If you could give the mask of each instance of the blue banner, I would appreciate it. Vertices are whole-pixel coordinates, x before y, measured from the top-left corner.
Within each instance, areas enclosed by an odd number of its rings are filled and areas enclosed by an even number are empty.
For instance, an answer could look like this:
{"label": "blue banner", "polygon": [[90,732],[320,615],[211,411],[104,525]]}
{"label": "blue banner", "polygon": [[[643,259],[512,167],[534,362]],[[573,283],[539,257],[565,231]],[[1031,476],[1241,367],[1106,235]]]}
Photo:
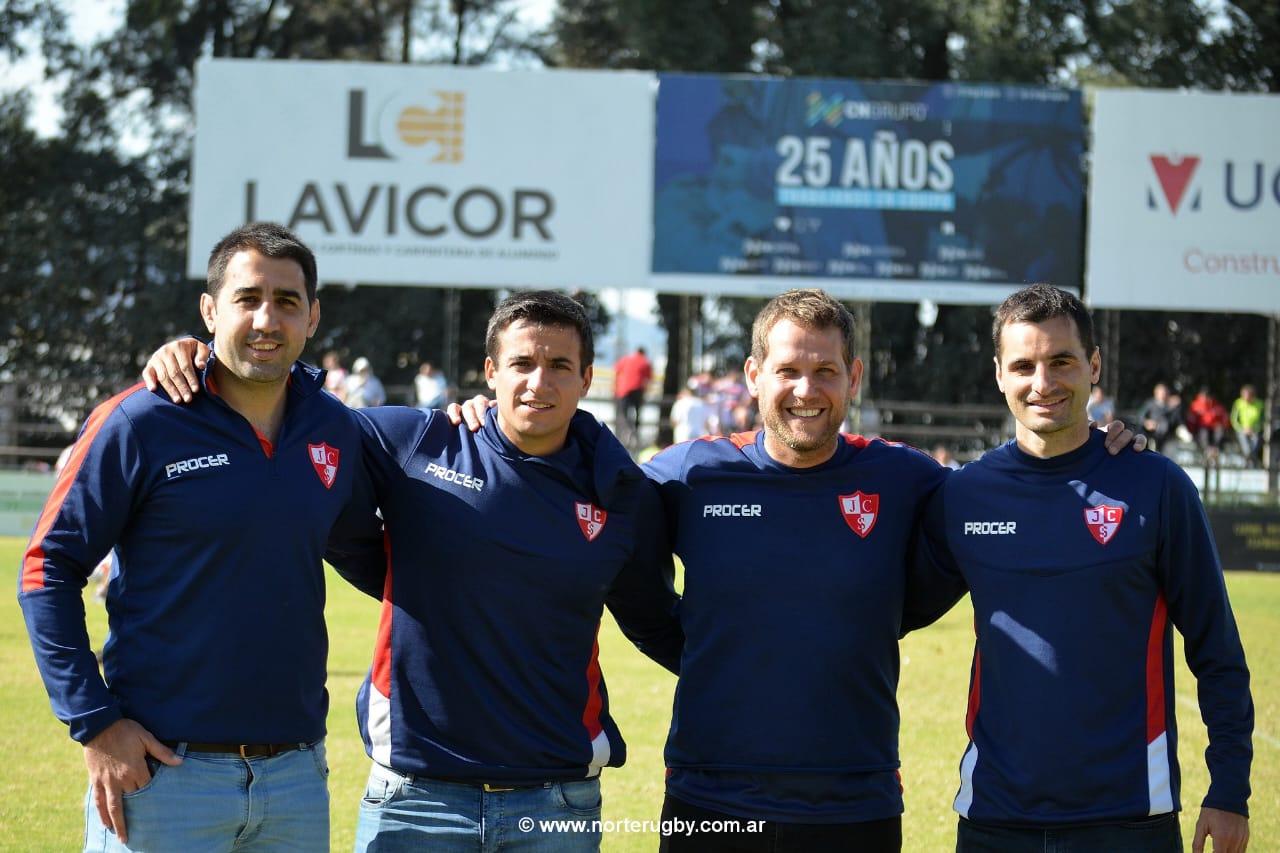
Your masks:
{"label": "blue banner", "polygon": [[964,83],[916,84],[809,79],[780,80],[704,75],[659,75],[655,172],[653,284],[661,289],[767,293],[788,286],[818,285],[845,297],[910,300],[923,297],[964,302],[995,301],[1021,283],[1043,281],[1078,290],[1081,282],[1083,185],[1081,169],[1084,130],[1080,92],[1074,90]]}

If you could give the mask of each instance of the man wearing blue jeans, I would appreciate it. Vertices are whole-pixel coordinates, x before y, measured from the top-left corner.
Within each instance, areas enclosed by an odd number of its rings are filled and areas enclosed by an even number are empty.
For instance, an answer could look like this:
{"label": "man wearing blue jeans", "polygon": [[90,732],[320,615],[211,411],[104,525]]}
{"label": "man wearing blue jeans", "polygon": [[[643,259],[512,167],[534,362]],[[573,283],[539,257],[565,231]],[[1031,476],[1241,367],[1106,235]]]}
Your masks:
{"label": "man wearing blue jeans", "polygon": [[[361,505],[360,434],[351,412],[322,389],[323,373],[296,361],[319,321],[314,256],[295,236],[279,225],[257,224],[235,230],[215,246],[199,308],[216,346],[199,380],[204,393],[188,407],[136,385],[102,404],[90,415],[37,522],[20,570],[19,597],[39,667],[55,712],[82,746],[88,771],[85,850],[315,851],[328,849],[328,792],[323,736],[327,708],[323,557],[330,532],[341,527],[347,505]],[[100,674],[85,628],[81,591],[94,567],[114,548],[116,567],[106,602],[111,633]]]}

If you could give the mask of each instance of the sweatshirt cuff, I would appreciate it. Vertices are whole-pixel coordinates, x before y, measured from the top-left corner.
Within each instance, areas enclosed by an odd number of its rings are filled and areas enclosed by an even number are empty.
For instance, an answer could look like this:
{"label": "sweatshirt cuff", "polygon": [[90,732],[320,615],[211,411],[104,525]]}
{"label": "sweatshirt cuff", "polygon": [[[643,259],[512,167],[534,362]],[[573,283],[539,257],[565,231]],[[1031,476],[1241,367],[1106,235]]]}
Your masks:
{"label": "sweatshirt cuff", "polygon": [[1243,797],[1233,797],[1217,791],[1211,786],[1200,806],[1233,813],[1248,818],[1249,814],[1247,803],[1247,794]]}
{"label": "sweatshirt cuff", "polygon": [[70,722],[70,736],[82,745],[86,744],[116,721],[124,717],[118,705],[113,704],[76,718]]}

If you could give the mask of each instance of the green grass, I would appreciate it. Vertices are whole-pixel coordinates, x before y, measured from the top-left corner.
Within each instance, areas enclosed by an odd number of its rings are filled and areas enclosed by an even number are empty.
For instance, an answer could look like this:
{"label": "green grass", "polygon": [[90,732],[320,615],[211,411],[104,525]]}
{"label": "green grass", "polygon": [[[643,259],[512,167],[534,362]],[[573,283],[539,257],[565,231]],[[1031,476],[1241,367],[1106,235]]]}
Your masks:
{"label": "green grass", "polygon": [[[51,713],[31,655],[19,609],[11,593],[0,599],[0,755],[9,756],[0,767],[0,851],[67,851],[80,846],[85,777],[80,752]],[[965,742],[963,723],[972,639],[972,614],[964,603],[937,625],[909,637],[902,647],[902,772],[907,806],[904,848],[908,851],[954,850],[954,815],[949,806],[957,784],[957,765]],[[669,720],[674,679],[634,651],[609,621],[601,633],[601,656],[616,717],[628,741],[630,758],[627,767],[604,772],[605,820],[657,820],[664,786],[661,750]],[[1276,849],[1280,842],[1280,643],[1280,577],[1234,572],[1227,577],[1252,670],[1257,720],[1252,806],[1253,850]],[[353,695],[370,661],[377,615],[377,605],[331,575],[328,614],[331,638],[329,746],[334,850],[350,850],[367,764],[354,722]],[[1178,703],[1187,849],[1207,780],[1202,758],[1207,739],[1195,708],[1194,682],[1185,668],[1178,676]],[[22,541],[0,537],[0,584],[13,591]],[[652,851],[657,839],[643,834],[617,834],[604,838],[605,851]],[[88,601],[91,635],[100,639],[106,623],[102,607]]]}

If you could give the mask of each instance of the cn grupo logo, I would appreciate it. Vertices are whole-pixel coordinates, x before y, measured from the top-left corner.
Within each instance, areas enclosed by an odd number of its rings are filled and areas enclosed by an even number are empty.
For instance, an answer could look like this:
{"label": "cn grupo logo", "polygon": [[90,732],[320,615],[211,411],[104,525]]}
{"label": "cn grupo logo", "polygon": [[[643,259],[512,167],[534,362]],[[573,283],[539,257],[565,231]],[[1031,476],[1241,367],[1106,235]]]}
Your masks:
{"label": "cn grupo logo", "polygon": [[465,122],[465,96],[464,92],[436,90],[393,94],[376,107],[372,107],[364,89],[351,89],[348,94],[347,156],[352,159],[398,159],[437,163],[462,163]]}

